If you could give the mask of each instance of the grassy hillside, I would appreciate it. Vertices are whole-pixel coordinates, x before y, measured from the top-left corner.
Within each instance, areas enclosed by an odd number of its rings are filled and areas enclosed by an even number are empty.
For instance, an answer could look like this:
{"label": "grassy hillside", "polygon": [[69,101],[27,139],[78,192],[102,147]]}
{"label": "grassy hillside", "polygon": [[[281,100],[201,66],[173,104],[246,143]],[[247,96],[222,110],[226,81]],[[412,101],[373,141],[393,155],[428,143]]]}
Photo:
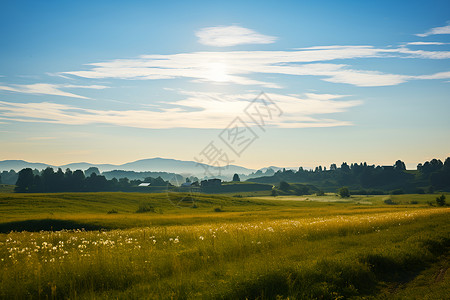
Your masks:
{"label": "grassy hillside", "polygon": [[[0,219],[2,232],[25,225],[36,231],[50,225],[52,229],[84,227],[93,231],[76,230],[0,233],[0,299],[46,298],[101,299],[246,299],[336,299],[365,297],[371,299],[429,297],[443,300],[448,294],[448,276],[447,271],[450,240],[449,207],[440,208],[428,205],[436,195],[354,196],[344,201],[333,194],[322,196],[292,196],[239,198],[215,195],[116,193],[64,193],[60,194],[0,194]],[[154,212],[136,213],[143,204],[154,208]],[[388,197],[394,204],[384,204]],[[114,208],[119,212],[107,214]]]}
{"label": "grassy hillside", "polygon": [[[238,222],[244,220],[254,220],[261,219],[334,215],[339,214],[357,213],[361,210],[374,212],[382,212],[408,208],[425,208],[429,206],[427,202],[434,201],[435,195],[355,196],[345,199],[340,198],[334,194],[328,194],[324,196],[307,195],[303,196],[273,196],[238,197],[222,195],[207,195],[199,193],[158,193],[154,194],[136,193],[103,192],[101,193],[58,193],[38,194],[0,193],[0,232],[7,232],[11,230],[50,230],[83,228],[90,229],[104,229],[128,228],[153,225],[198,224],[217,221]],[[385,199],[393,199],[397,205],[384,205]],[[141,207],[147,207],[151,211],[144,213],[136,213]]]}

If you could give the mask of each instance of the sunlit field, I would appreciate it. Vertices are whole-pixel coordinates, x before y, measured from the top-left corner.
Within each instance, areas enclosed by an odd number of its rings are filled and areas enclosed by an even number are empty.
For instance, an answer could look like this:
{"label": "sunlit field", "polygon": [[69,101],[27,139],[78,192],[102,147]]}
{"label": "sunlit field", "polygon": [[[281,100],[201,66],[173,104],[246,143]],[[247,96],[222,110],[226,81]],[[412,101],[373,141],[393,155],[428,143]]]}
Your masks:
{"label": "sunlit field", "polygon": [[[36,299],[59,298],[82,299],[104,298],[109,299],[292,299],[397,298],[444,299],[449,296],[448,255],[450,240],[449,208],[432,206],[428,204],[436,195],[354,196],[342,203],[333,195],[322,196],[244,198],[206,195],[174,195],[107,193],[74,194],[36,194],[32,195],[0,194],[0,216],[2,233],[0,237],[0,297],[4,299]],[[390,197],[397,205],[385,205],[386,197]],[[136,212],[144,205],[152,209],[143,213]],[[30,231],[17,232],[22,227]]]}

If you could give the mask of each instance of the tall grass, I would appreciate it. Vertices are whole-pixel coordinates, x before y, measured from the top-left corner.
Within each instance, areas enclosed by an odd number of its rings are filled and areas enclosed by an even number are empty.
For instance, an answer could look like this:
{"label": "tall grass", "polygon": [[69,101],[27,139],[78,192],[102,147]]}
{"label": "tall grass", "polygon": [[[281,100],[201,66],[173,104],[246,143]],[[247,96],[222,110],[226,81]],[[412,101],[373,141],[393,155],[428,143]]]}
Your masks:
{"label": "tall grass", "polygon": [[128,298],[169,299],[206,298],[241,299],[249,298],[270,299],[277,297],[337,299],[345,297],[377,294],[381,281],[401,281],[423,269],[448,250],[450,240],[447,208],[433,208],[341,216],[328,216],[243,222],[215,222],[210,224],[144,227],[124,230],[100,231],[65,230],[54,232],[14,232],[0,235],[0,297],[4,299],[47,298]]}

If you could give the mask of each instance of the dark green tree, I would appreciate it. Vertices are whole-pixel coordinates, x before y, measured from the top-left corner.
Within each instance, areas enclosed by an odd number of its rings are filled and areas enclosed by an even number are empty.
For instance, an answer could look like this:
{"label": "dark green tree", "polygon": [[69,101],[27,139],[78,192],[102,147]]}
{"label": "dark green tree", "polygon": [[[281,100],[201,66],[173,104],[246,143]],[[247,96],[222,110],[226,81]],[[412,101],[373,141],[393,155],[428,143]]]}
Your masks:
{"label": "dark green tree", "polygon": [[442,195],[436,198],[436,202],[438,206],[445,206],[446,204],[445,198],[446,200],[446,198],[444,194],[442,194]]}
{"label": "dark green tree", "polygon": [[340,191],[338,191],[341,198],[346,198],[350,197],[350,193],[348,188],[347,187],[343,187],[338,190]]}
{"label": "dark green tree", "polygon": [[41,176],[43,188],[44,193],[45,192],[52,192],[56,190],[54,176],[55,178],[55,173],[53,169],[54,168],[48,167],[46,169],[42,171]]}
{"label": "dark green tree", "polygon": [[89,191],[97,192],[98,191],[106,191],[108,183],[105,177],[100,175],[96,175],[96,173],[92,172],[90,176],[85,179],[86,189]]}
{"label": "dark green tree", "polygon": [[450,157],[447,157],[444,163],[444,170],[450,170]]}
{"label": "dark green tree", "polygon": [[55,172],[53,180],[54,190],[51,191],[55,192],[60,192],[67,191],[66,187],[65,186],[65,175],[61,168],[58,168],[57,172]]}
{"label": "dark green tree", "polygon": [[96,173],[94,174],[99,175],[101,174],[98,168],[96,167],[89,167],[84,173],[86,177],[90,177],[92,173]]}
{"label": "dark green tree", "polygon": [[235,182],[240,182],[240,178],[238,174],[235,173],[233,176],[233,177],[232,181]]}
{"label": "dark green tree", "polygon": [[347,172],[351,169],[350,168],[346,162],[344,162],[341,164],[341,168],[340,169],[345,172]]}
{"label": "dark green tree", "polygon": [[405,171],[406,169],[405,163],[403,161],[399,160],[398,159],[395,163],[395,169],[401,171]]}
{"label": "dark green tree", "polygon": [[130,187],[130,183],[129,179],[125,177],[126,178],[120,178],[118,181],[118,185],[121,191],[125,190]]}
{"label": "dark green tree", "polygon": [[31,189],[30,192],[43,192],[43,186],[41,178],[42,177],[38,175],[34,175],[34,181]]}
{"label": "dark green tree", "polygon": [[73,191],[78,192],[83,191],[85,187],[84,186],[85,176],[82,170],[75,170],[72,175],[72,179],[70,183],[70,190]]}
{"label": "dark green tree", "polygon": [[17,180],[16,185],[15,191],[18,192],[29,192],[32,188],[34,181],[34,176],[33,172],[31,168],[25,168],[20,171],[18,175],[19,175]]}

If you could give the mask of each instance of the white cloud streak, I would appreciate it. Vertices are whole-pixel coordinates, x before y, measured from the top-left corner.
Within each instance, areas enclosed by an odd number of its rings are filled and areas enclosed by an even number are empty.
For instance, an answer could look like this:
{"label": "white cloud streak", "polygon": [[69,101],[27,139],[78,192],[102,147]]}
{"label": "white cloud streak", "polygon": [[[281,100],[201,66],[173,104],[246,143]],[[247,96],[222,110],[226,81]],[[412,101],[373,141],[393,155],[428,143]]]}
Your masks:
{"label": "white cloud streak", "polygon": [[74,88],[91,89],[105,89],[109,88],[108,86],[100,85],[79,85],[65,84],[63,85],[59,85],[60,87],[69,88]]}
{"label": "white cloud streak", "polygon": [[61,88],[75,88],[98,89],[102,89],[107,88],[107,86],[95,85],[90,85],[86,86],[80,85],[63,85],[40,83],[34,83],[36,84],[22,85],[17,84],[11,85],[0,85],[0,90],[19,93],[32,94],[50,95],[57,96],[62,96],[75,98],[86,99],[90,99],[80,95],[62,91]]}
{"label": "white cloud streak", "polygon": [[[241,51],[219,52],[198,52],[167,55],[144,55],[134,59],[120,59],[111,61],[89,64],[90,70],[64,72],[62,73],[91,79],[105,78],[136,79],[147,80],[180,78],[189,78],[195,81],[203,81],[224,84],[228,83],[244,85],[257,85],[269,88],[280,88],[279,84],[250,78],[251,74],[277,74],[297,76],[320,76],[322,80],[330,82],[350,84],[358,86],[386,86],[400,84],[413,77],[399,74],[390,74],[369,70],[356,70],[345,64],[328,63],[328,61],[359,58],[372,58],[395,57],[433,59],[445,59],[450,58],[450,51],[435,51],[413,50],[405,47],[382,49],[369,46],[326,46],[300,49],[289,51]],[[217,68],[218,64],[224,68]]]}
{"label": "white cloud streak", "polygon": [[209,27],[203,28],[196,32],[196,35],[199,39],[199,43],[209,46],[222,47],[226,47],[247,44],[267,44],[274,43],[277,38],[273,36],[264,35],[256,32],[250,29],[234,25],[235,26],[223,26]]}
{"label": "white cloud streak", "polygon": [[449,43],[435,42],[423,42],[417,41],[419,42],[410,42],[405,44],[408,45],[445,45]]}
{"label": "white cloud streak", "polygon": [[418,34],[415,35],[421,37],[426,37],[432,35],[446,34],[450,34],[450,25],[445,25],[447,26],[437,27],[433,28],[428,31],[424,33]]}
{"label": "white cloud streak", "polygon": [[415,76],[415,79],[450,79],[450,72],[440,72],[435,74],[427,75]]}
{"label": "white cloud streak", "polygon": [[[174,108],[160,108],[156,110],[98,110],[81,108],[69,105],[45,102],[39,103],[16,103],[0,101],[0,119],[10,121],[51,123],[72,125],[101,124],[142,128],[162,129],[167,128],[207,128],[224,129],[235,117],[237,112],[243,112],[249,103],[254,99],[255,95],[250,93],[229,95],[217,93],[207,93],[180,91],[184,99],[170,103]],[[317,115],[343,112],[354,106],[360,105],[362,101],[350,100],[342,100],[343,95],[315,94],[310,93],[302,96],[297,96],[274,94],[267,94],[284,112],[283,116],[278,119],[268,120],[268,125],[283,128],[322,127],[344,126],[352,124],[346,121],[340,121],[328,118],[318,118]]]}

